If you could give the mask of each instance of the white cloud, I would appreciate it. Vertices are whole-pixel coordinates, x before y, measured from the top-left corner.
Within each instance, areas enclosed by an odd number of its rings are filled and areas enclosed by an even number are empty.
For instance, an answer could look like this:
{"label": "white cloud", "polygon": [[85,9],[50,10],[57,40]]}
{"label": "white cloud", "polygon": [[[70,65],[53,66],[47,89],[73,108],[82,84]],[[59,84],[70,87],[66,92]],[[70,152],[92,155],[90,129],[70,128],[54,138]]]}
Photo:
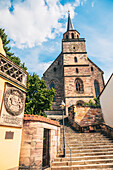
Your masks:
{"label": "white cloud", "polygon": [[19,48],[32,47],[46,41],[49,39],[54,39],[56,36],[58,34],[65,31],[65,25],[61,24],[59,20],[67,17],[67,11],[70,10],[71,12],[71,16],[73,19],[74,15],[74,11],[75,7],[79,6],[81,1],[82,0],[75,0],[74,4],[68,3],[67,3],[63,6],[60,2],[59,0],[38,0],[13,1],[14,10],[12,13],[8,10],[11,5],[10,0],[3,0],[0,2],[2,7],[0,10],[0,27],[5,28],[8,35],[14,42],[12,45],[13,47],[14,45]]}

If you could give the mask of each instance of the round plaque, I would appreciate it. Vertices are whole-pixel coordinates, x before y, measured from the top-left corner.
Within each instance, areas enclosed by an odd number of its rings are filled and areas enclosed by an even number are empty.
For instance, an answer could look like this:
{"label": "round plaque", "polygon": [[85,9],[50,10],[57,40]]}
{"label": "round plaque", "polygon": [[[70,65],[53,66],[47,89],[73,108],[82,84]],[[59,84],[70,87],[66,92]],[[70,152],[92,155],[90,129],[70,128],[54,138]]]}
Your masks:
{"label": "round plaque", "polygon": [[5,93],[4,100],[5,107],[7,112],[12,115],[15,116],[20,115],[22,112],[24,108],[24,98],[23,93],[19,90],[15,88],[8,88]]}

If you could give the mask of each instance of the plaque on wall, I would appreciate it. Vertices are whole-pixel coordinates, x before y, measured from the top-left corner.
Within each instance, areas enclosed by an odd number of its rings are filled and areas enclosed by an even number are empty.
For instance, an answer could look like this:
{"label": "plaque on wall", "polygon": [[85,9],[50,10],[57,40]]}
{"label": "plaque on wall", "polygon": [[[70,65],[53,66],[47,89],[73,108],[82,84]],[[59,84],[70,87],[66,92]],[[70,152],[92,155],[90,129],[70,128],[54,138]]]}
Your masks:
{"label": "plaque on wall", "polygon": [[2,106],[0,122],[0,124],[5,125],[15,126],[18,127],[22,127],[23,123],[24,110],[25,104],[25,92],[24,92],[16,87],[15,87],[8,83],[6,83],[6,85],[4,95]]}
{"label": "plaque on wall", "polygon": [[14,135],[14,132],[8,131],[6,131],[5,138],[6,139],[13,139]]}

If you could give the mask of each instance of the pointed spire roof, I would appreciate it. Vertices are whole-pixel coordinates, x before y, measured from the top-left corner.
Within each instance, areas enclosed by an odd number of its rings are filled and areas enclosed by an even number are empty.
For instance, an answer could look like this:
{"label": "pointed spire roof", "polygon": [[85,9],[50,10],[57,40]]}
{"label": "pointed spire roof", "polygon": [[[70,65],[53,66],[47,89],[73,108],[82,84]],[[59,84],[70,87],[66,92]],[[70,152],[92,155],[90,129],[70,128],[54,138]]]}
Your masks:
{"label": "pointed spire roof", "polygon": [[74,29],[70,16],[70,11],[68,11],[68,20],[67,27],[67,31],[71,30],[75,30]]}

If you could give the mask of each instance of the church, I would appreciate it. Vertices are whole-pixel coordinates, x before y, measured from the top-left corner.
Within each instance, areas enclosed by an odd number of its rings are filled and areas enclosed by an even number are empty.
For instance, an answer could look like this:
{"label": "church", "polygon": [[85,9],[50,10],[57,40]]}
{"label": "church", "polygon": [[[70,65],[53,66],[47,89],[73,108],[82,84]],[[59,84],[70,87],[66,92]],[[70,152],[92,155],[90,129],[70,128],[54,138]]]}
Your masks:
{"label": "church", "polygon": [[62,45],[62,50],[60,54],[59,55],[44,73],[43,78],[46,82],[47,88],[54,88],[56,92],[55,97],[54,95],[53,101],[52,110],[47,112],[47,114],[52,115],[60,115],[62,114],[60,106],[63,99],[64,103],[65,101],[66,107],[66,115],[68,115],[68,109],[71,105],[82,106],[83,102],[87,102],[91,99],[93,99],[99,95],[102,90],[104,86],[104,84],[103,71],[93,62],[87,57],[86,47],[85,42],[85,38],[80,38],[80,33],[76,30],[74,29],[70,15],[69,11],[68,16],[67,31],[63,34]]}

